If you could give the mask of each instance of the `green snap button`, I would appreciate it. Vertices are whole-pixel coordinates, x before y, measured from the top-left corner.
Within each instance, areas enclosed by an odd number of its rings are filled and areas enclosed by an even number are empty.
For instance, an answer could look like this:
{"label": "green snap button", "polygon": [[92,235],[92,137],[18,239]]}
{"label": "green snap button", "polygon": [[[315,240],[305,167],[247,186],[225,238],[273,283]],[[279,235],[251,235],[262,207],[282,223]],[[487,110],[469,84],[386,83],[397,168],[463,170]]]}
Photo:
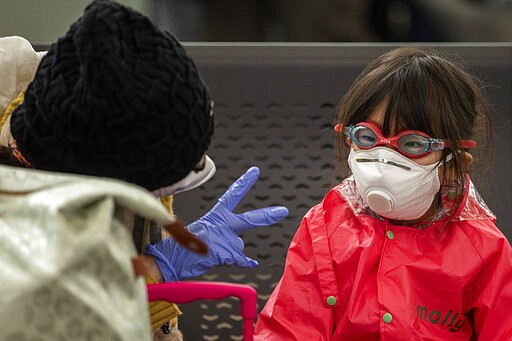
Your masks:
{"label": "green snap button", "polygon": [[394,233],[391,231],[387,231],[387,237],[391,240],[395,239],[394,238]]}
{"label": "green snap button", "polygon": [[392,320],[392,315],[389,313],[385,313],[382,318],[385,323],[390,323]]}
{"label": "green snap button", "polygon": [[327,304],[331,306],[335,304],[336,304],[336,298],[333,296],[329,296],[327,299]]}

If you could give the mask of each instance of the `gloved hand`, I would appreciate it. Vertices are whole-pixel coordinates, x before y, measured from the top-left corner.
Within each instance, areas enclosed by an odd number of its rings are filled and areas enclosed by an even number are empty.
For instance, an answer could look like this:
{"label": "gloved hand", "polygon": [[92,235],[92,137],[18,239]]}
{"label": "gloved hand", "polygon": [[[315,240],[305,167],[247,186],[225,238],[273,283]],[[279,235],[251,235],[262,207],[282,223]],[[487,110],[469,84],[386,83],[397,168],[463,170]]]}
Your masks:
{"label": "gloved hand", "polygon": [[251,228],[270,225],[280,221],[288,215],[288,208],[281,206],[275,206],[258,209],[239,214],[232,213],[235,208],[259,177],[259,168],[251,167],[247,172],[237,179],[219,199],[215,206],[202,217],[188,226],[189,230],[208,244],[209,250],[208,255],[200,255],[189,252],[180,245],[171,237],[165,239],[153,245],[146,246],[144,253],[153,256],[166,282],[179,280],[183,278],[195,277],[208,271],[212,266],[227,265],[233,265],[241,267],[254,267],[258,265],[257,261],[247,257],[243,252],[244,242],[237,234]]}

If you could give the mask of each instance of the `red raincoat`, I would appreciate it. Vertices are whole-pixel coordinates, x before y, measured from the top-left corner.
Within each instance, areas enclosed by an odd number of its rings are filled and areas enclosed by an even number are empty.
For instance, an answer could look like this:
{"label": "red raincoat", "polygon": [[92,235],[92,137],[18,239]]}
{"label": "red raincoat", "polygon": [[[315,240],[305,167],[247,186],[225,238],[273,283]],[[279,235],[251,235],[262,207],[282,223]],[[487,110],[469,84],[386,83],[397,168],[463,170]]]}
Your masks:
{"label": "red raincoat", "polygon": [[371,214],[363,204],[355,188],[353,180],[349,178],[329,192],[322,202],[311,209],[304,218],[290,245],[283,276],[265,306],[258,319],[255,332],[255,340],[299,340],[304,341],[337,340],[493,340],[512,340],[512,250],[509,242],[494,224],[495,218],[485,205],[472,185],[468,187],[464,201],[444,232],[440,234],[443,218],[420,228],[394,225]]}

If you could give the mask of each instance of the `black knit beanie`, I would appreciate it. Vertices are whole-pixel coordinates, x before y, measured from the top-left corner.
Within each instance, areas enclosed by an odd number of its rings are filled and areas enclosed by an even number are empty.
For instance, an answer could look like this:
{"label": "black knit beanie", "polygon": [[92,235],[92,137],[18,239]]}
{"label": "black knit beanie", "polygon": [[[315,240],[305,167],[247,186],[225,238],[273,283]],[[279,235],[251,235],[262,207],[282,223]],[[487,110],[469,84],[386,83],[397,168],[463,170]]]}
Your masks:
{"label": "black knit beanie", "polygon": [[185,177],[200,160],[209,145],[213,131],[213,120],[208,92],[193,61],[177,40],[167,32],[162,32],[145,16],[114,1],[96,0],[86,8],[81,18],[72,24],[67,34],[51,46],[40,64],[34,79],[27,89],[24,102],[12,113],[11,132],[23,156],[37,169],[117,178],[140,185],[151,191],[170,185]]}

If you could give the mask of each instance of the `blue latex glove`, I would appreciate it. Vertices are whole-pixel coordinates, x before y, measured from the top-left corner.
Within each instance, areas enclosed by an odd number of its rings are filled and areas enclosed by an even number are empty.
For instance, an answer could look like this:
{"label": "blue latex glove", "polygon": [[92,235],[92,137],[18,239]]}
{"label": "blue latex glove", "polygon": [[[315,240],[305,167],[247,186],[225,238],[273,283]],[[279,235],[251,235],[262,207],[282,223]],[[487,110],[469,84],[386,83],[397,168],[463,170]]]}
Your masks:
{"label": "blue latex glove", "polygon": [[261,226],[267,226],[280,221],[288,215],[288,208],[281,206],[276,206],[253,210],[240,214],[232,213],[235,208],[257,180],[260,174],[258,167],[251,167],[248,171],[235,181],[219,199],[216,205],[201,218],[187,226],[189,230],[207,243],[209,247],[209,253],[205,255],[199,255],[186,250],[171,237],[165,239],[153,245],[146,246],[144,253],[153,256],[166,282],[179,280],[183,278],[195,277],[206,272],[213,266],[226,265],[233,265],[241,267],[254,267],[258,265],[257,261],[247,257],[243,252],[244,242],[237,234],[246,230]]}

